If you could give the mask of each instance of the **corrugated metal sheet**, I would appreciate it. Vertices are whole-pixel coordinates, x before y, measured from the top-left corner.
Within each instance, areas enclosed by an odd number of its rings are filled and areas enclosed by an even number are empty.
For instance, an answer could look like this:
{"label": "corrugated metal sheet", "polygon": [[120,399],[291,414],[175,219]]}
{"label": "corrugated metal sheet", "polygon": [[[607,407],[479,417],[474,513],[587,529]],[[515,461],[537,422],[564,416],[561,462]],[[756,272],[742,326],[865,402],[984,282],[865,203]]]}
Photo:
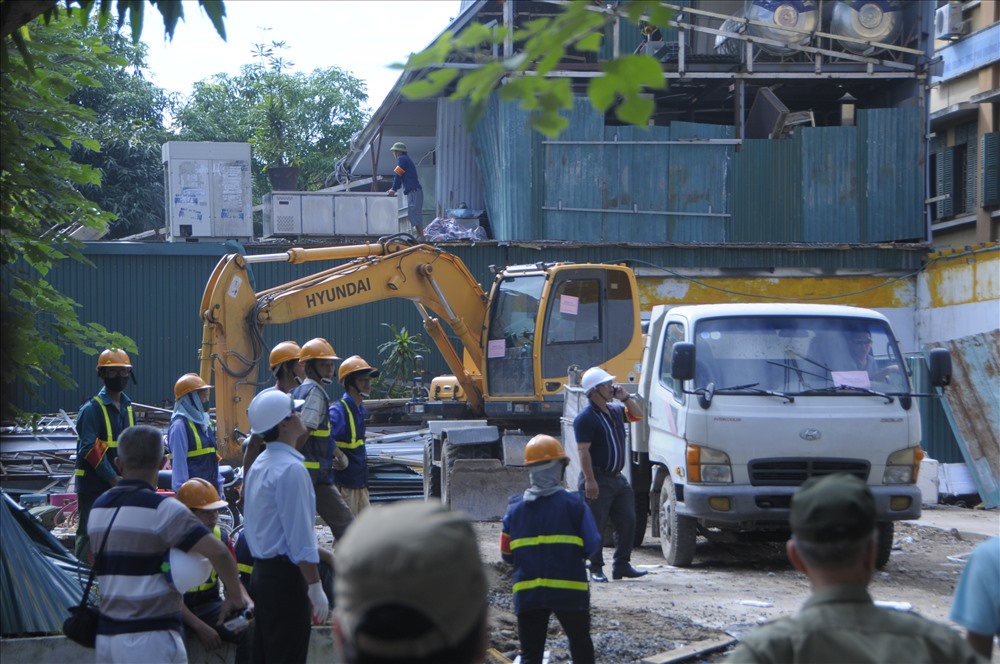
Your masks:
{"label": "corrugated metal sheet", "polygon": [[864,226],[859,240],[863,242],[876,242],[923,238],[926,234],[923,217],[924,168],[925,158],[923,137],[924,132],[921,107],[886,109],[867,109],[858,111],[859,168],[863,168],[859,175],[864,181]]}
{"label": "corrugated metal sheet", "polygon": [[0,636],[7,638],[45,635],[61,633],[64,620],[69,617],[69,607],[79,604],[89,571],[88,567],[79,563],[38,521],[3,491],[0,495],[0,536],[4,545],[0,549]]}
{"label": "corrugated metal sheet", "polygon": [[855,166],[858,158],[857,136],[858,132],[856,127],[823,127],[802,129],[800,138],[802,161],[802,212],[803,240],[807,242],[858,242],[861,235],[860,197],[856,179],[858,170]]}
{"label": "corrugated metal sheet", "polygon": [[631,141],[667,141],[670,137],[670,129],[666,127],[605,127],[604,140],[621,143],[605,147],[609,162],[613,164],[618,177],[607,178],[603,206],[610,210],[621,210],[621,213],[610,212],[606,215],[607,227],[606,236],[608,242],[630,242],[640,237],[649,242],[669,242],[669,218],[665,215],[638,214],[634,212],[661,212],[668,209],[667,188],[670,151],[668,145],[632,145],[624,143]]}
{"label": "corrugated metal sheet", "polygon": [[465,103],[439,99],[437,106],[437,140],[436,144],[437,162],[436,202],[444,210],[455,208],[463,202],[471,209],[485,209],[485,203],[483,182],[474,153],[471,135],[466,126],[464,116],[466,107]]}
{"label": "corrugated metal sheet", "polygon": [[[607,236],[607,216],[604,212],[609,180],[618,181],[616,165],[609,167],[607,162],[618,148],[591,144],[549,144],[543,144],[543,170],[535,179],[541,186],[541,203],[545,210],[540,211],[542,235],[521,235],[510,238],[524,239],[528,237],[535,239],[567,240],[581,242],[602,242]],[[587,98],[575,98],[573,110],[565,115],[569,125],[559,137],[558,141],[604,141],[604,116],[594,110]],[[559,208],[576,208],[575,212]]]}
{"label": "corrugated metal sheet", "polygon": [[501,240],[516,238],[538,238],[542,230],[536,225],[536,208],[534,200],[534,161],[540,157],[535,150],[536,137],[528,124],[528,115],[513,104],[501,104],[495,95],[489,103],[483,117],[473,128],[472,138],[477,162],[483,180],[491,185],[485,189],[485,200],[494,237]]}
{"label": "corrugated metal sheet", "polygon": [[786,140],[745,140],[735,157],[732,182],[731,229],[727,235],[730,242],[802,242],[801,206],[803,177],[802,173],[800,141],[796,138]]}
{"label": "corrugated metal sheet", "polygon": [[[943,463],[960,463],[964,462],[960,446],[953,432],[941,399],[925,397],[916,399],[915,403],[921,415],[921,445],[929,457]],[[929,394],[934,390],[929,383],[929,377],[926,354],[920,353],[909,356],[907,360],[913,383],[913,390],[918,393]]]}
{"label": "corrugated metal sheet", "polygon": [[[728,213],[729,176],[731,169],[733,146],[723,144],[700,144],[684,145],[670,144],[669,160],[667,209],[672,212],[716,213],[721,214]],[[669,240],[677,242],[726,242],[725,231],[727,217],[687,216],[671,215],[668,220]],[[736,133],[732,126],[702,124],[677,121],[670,125],[670,140],[701,139],[733,139]]]}
{"label": "corrugated metal sheet", "polygon": [[972,475],[981,498],[987,507],[1000,506],[1000,397],[997,389],[1000,384],[1000,329],[935,345],[948,348],[952,355],[953,369],[952,385],[946,389],[943,404],[950,423],[957,436],[964,460]]}
{"label": "corrugated metal sheet", "polygon": [[[140,348],[133,360],[139,383],[128,388],[129,395],[140,403],[171,407],[173,383],[179,375],[198,369],[196,355],[202,339],[198,308],[206,281],[223,253],[233,250],[218,244],[183,244],[91,243],[83,251],[94,267],[71,261],[59,261],[50,274],[51,283],[78,302],[82,322],[95,322],[132,337]],[[919,246],[810,248],[803,245],[796,250],[777,246],[617,246],[610,244],[577,245],[487,242],[475,245],[447,244],[445,249],[459,257],[487,292],[493,280],[488,267],[542,261],[611,262],[633,261],[636,267],[659,266],[675,271],[687,268],[754,269],[762,268],[855,269],[912,271],[918,269],[927,250]],[[389,300],[265,329],[264,335],[269,346],[286,339],[306,340],[319,335],[329,339],[341,355],[358,353],[373,362],[379,362],[378,345],[389,340],[389,331],[380,324],[387,321],[423,334],[422,322],[413,305],[398,300]],[[51,382],[40,386],[38,398],[29,398],[21,387],[16,403],[35,412],[73,411],[101,387],[94,371],[96,357],[68,348],[65,359],[78,388],[64,391]],[[300,265],[270,263],[253,266],[254,288],[259,291],[326,268],[325,262]],[[435,348],[425,356],[430,375],[447,371]],[[285,246],[259,245],[250,247],[250,253],[273,253]]]}

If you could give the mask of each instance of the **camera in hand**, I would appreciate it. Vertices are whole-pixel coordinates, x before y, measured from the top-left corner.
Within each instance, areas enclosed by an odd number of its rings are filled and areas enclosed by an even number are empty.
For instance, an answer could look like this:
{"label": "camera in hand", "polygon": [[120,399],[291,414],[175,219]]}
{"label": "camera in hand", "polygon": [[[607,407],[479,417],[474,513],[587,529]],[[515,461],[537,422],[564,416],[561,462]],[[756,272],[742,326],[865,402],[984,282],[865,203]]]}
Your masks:
{"label": "camera in hand", "polygon": [[245,610],[237,612],[228,618],[223,624],[224,628],[231,632],[239,632],[247,628],[250,622],[254,617],[252,609],[245,609]]}

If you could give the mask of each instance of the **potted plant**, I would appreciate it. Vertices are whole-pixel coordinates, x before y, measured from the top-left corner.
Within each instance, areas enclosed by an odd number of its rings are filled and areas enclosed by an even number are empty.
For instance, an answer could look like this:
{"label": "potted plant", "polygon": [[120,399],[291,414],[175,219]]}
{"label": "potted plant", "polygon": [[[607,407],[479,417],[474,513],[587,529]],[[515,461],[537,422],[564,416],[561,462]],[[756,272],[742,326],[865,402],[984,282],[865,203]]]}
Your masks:
{"label": "potted plant", "polygon": [[254,111],[258,116],[251,141],[257,153],[264,163],[264,170],[274,191],[298,191],[299,167],[293,156],[291,133],[292,120],[286,103],[289,75],[284,70],[293,64],[281,58],[279,53],[285,46],[285,42],[279,41],[267,46],[258,43],[254,47],[258,61],[256,69],[259,87],[259,96]]}

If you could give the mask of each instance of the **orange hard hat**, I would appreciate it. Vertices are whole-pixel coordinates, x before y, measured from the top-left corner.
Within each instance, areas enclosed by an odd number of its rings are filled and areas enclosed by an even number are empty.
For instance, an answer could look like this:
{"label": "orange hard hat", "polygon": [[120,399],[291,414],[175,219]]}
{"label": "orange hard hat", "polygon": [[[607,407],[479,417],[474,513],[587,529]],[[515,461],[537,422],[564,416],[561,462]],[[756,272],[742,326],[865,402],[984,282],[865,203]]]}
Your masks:
{"label": "orange hard hat", "polygon": [[187,373],[180,377],[176,382],[174,388],[175,399],[179,399],[190,392],[203,389],[210,389],[214,386],[207,384],[197,373]]}
{"label": "orange hard hat", "polygon": [[338,372],[338,379],[341,384],[344,384],[347,377],[354,373],[365,372],[372,377],[377,377],[380,373],[378,369],[371,367],[361,356],[355,355],[344,360],[340,366]]}
{"label": "orange hard hat", "polygon": [[120,367],[131,368],[132,366],[129,357],[125,351],[120,349],[106,349],[100,354],[97,365],[98,370],[104,367]]}
{"label": "orange hard hat", "polygon": [[554,460],[559,460],[568,459],[559,440],[551,436],[543,434],[540,434],[533,437],[527,444],[525,450],[525,465],[532,465]]}
{"label": "orange hard hat", "polygon": [[294,341],[283,341],[274,346],[269,355],[269,365],[272,372],[280,365],[293,360],[298,360],[301,349],[299,345]]}
{"label": "orange hard hat", "polygon": [[326,340],[322,338],[314,338],[302,345],[298,359],[303,362],[315,359],[340,360],[330,343]]}
{"label": "orange hard hat", "polygon": [[217,490],[211,483],[201,478],[192,478],[181,485],[176,495],[177,499],[190,509],[214,510],[227,506],[228,502],[221,499]]}

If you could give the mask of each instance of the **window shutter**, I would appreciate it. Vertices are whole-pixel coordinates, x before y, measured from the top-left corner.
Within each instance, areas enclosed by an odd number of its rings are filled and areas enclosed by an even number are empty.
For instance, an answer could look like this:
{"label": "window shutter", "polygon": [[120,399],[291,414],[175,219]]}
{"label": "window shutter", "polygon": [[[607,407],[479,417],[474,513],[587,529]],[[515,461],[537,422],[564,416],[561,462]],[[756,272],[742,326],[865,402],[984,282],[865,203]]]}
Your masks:
{"label": "window shutter", "polygon": [[1000,205],[1000,132],[992,132],[983,135],[982,140],[982,203],[983,207]]}
{"label": "window shutter", "polygon": [[953,170],[954,148],[947,148],[938,153],[937,160],[937,187],[936,196],[948,195],[948,198],[937,201],[937,213],[936,218],[941,219],[953,216],[953,211],[954,207],[952,198],[953,192]]}

